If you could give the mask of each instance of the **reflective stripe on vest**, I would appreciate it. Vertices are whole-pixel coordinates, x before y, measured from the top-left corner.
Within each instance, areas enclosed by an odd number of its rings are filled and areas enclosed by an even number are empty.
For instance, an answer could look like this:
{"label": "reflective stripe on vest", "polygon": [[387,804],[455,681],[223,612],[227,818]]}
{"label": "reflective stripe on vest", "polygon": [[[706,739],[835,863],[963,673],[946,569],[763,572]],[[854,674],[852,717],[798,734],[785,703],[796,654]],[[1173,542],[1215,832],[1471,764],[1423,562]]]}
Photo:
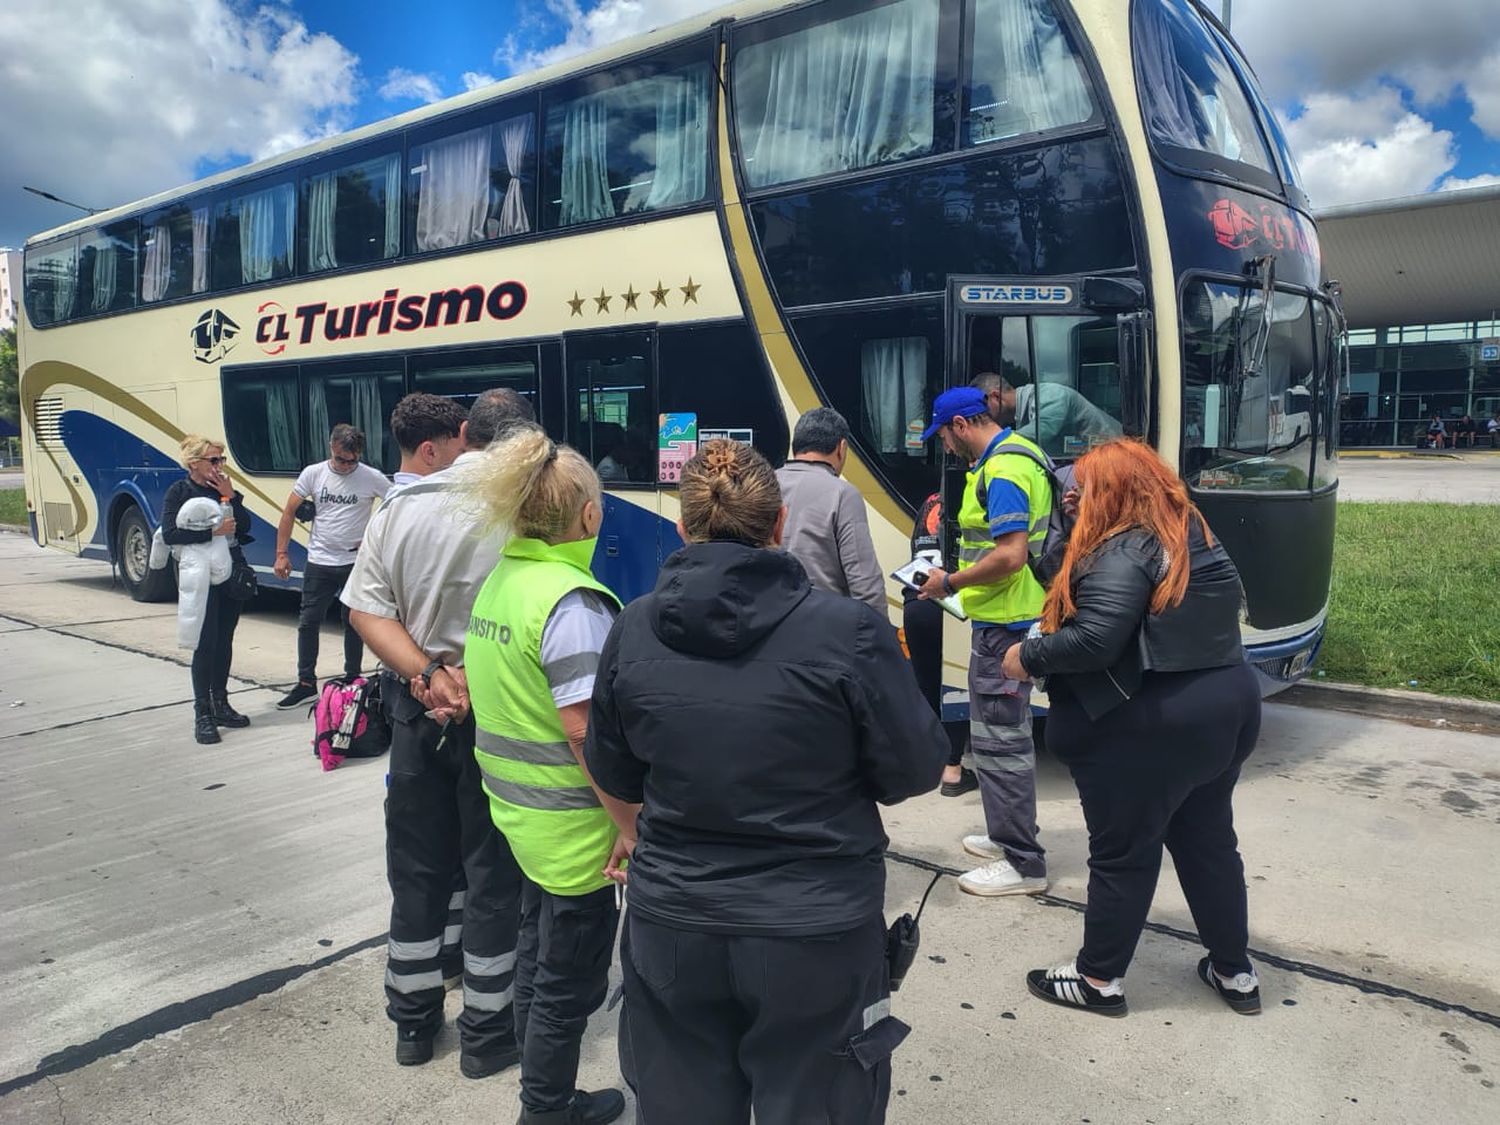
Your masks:
{"label": "reflective stripe on vest", "polygon": [[[1027,439],[1011,431],[989,452],[989,456],[974,466],[966,476],[965,490],[958,514],[959,530],[958,571],[971,568],[995,548],[988,513],[978,497],[981,474],[986,484],[1000,478],[1019,485],[1028,498],[1028,553],[1036,554],[1044,543],[1051,512],[1050,486],[1042,469],[1028,457],[997,453],[1000,444],[1020,444],[1036,452],[1037,456],[1046,459],[1039,448]],[[1046,592],[1026,566],[994,583],[961,588],[960,597],[964,611],[976,622],[1007,624],[1032,620],[1040,616]],[[996,471],[1003,463],[1006,473]]]}
{"label": "reflective stripe on vest", "polygon": [[497,776],[488,770],[481,769],[484,786],[495,797],[512,805],[534,810],[553,811],[600,808],[596,793],[590,786],[551,787],[517,783]]}
{"label": "reflective stripe on vest", "polygon": [[560,766],[576,766],[576,761],[568,741],[554,742],[535,742],[511,738],[482,729],[477,729],[475,744],[477,749],[500,758],[532,764]]}

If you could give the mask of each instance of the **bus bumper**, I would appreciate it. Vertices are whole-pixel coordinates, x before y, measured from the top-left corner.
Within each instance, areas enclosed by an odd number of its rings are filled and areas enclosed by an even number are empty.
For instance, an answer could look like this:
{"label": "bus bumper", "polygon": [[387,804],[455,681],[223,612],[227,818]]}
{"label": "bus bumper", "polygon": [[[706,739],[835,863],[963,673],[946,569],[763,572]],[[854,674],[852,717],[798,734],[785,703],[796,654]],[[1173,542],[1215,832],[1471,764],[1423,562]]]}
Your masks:
{"label": "bus bumper", "polygon": [[1291,638],[1260,644],[1248,643],[1246,647],[1247,659],[1257,673],[1263,697],[1269,697],[1306,677],[1316,659],[1324,639],[1326,622],[1320,621],[1312,630]]}

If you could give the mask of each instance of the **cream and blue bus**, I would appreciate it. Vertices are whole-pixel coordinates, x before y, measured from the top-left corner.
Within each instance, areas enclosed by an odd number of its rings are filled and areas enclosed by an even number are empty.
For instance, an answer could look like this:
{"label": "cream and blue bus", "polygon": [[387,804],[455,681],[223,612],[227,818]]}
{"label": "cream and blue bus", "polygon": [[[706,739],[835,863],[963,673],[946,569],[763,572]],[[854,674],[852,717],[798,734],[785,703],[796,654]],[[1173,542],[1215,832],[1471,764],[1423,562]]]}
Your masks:
{"label": "cream and blue bus", "polygon": [[[21,352],[27,491],[36,542],[113,563],[136,598],[170,596],[170,578],[146,569],[147,546],[184,432],[222,434],[256,526],[249,556],[269,585],[277,518],[295,472],[325,455],[330,426],[348,420],[368,433],[367,458],[389,471],[398,461],[387,418],[402,394],[424,390],[464,399],[501,384],[530,398],[543,425],[600,465],[610,497],[595,570],[626,599],[644,592],[678,541],[661,417],[742,437],[779,464],[799,413],[827,403],[851,420],[855,446],[846,473],[864,495],[877,548],[888,571],[906,560],[915,510],[945,483],[941,451],[919,437],[935,393],[994,371],[1018,388],[1019,426],[1062,462],[1118,432],[1143,436],[1177,467],[1246,579],[1246,645],[1270,687],[1302,675],[1321,641],[1332,557],[1341,320],[1287,143],[1238,47],[1198,0],[747,0],[666,29],[50,231],[27,242]],[[949,640],[952,682],[962,682],[966,639]]]}

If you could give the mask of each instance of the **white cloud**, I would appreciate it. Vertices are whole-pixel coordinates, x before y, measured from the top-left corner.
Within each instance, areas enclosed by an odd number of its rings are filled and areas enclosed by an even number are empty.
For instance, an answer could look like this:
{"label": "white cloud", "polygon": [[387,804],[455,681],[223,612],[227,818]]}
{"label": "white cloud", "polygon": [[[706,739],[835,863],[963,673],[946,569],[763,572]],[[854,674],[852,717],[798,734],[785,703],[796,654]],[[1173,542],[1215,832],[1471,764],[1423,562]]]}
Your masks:
{"label": "white cloud", "polygon": [[1484,173],[1472,177],[1464,178],[1450,176],[1445,178],[1437,188],[1441,191],[1451,191],[1485,187],[1500,186],[1500,174]]}
{"label": "white cloud", "polygon": [[75,213],[20,193],[19,184],[30,184],[96,207],[113,206],[189,180],[198,162],[264,157],[339,131],[348,125],[358,92],[358,58],[330,35],[312,32],[291,10],[273,2],[252,8],[241,0],[56,0],[0,5],[0,222],[0,242],[20,243],[27,235],[74,218]]}
{"label": "white cloud", "polygon": [[379,95],[388,101],[405,100],[414,100],[429,104],[440,100],[444,97],[435,76],[411,71],[400,67],[395,67],[388,72],[385,80],[378,90]]}
{"label": "white cloud", "polygon": [[496,50],[495,59],[513,74],[543,66],[595,49],[611,45],[638,34],[662,27],[723,5],[726,0],[602,0],[586,10],[578,0],[544,0],[546,9],[564,28],[562,41],[543,49],[521,50],[514,35]]}
{"label": "white cloud", "polygon": [[461,76],[465,91],[472,91],[494,83],[499,80],[494,76],[487,73],[471,71],[465,71]]}
{"label": "white cloud", "polygon": [[1296,154],[1306,189],[1313,204],[1319,207],[1376,199],[1395,198],[1427,191],[1457,163],[1453,135],[1408,109],[1399,90],[1381,85],[1362,97],[1324,92],[1308,95],[1302,114],[1287,123],[1288,138]]}

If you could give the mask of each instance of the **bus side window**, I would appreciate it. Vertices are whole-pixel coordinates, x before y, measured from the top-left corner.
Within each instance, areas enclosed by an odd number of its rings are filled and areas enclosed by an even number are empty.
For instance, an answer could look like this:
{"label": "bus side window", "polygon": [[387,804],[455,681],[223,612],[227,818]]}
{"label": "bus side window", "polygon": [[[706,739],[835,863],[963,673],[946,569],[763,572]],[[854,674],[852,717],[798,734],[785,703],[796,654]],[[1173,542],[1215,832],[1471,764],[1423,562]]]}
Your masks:
{"label": "bus side window", "polygon": [[658,422],[655,387],[654,332],[596,333],[565,338],[568,406],[568,440],[593,463],[607,487],[630,483],[649,485],[655,483]]}
{"label": "bus side window", "polygon": [[256,367],[226,367],[221,371],[223,419],[230,453],[236,465],[243,470],[260,473],[296,473],[304,466],[301,415],[298,398],[298,365],[285,363]]}
{"label": "bus side window", "polygon": [[389,416],[403,394],[405,378],[404,363],[399,357],[329,361],[302,364],[305,418],[304,447],[304,465],[328,458],[329,435],[334,425],[347,421],[365,433],[366,443],[363,461],[386,473],[394,472],[400,460],[400,453],[389,428]]}
{"label": "bus side window", "polygon": [[414,355],[410,357],[411,391],[448,396],[467,410],[483,391],[504,387],[515,391],[530,404],[539,422],[543,414],[538,399],[538,368],[535,345],[516,348],[468,349]]}
{"label": "bus side window", "polygon": [[779,466],[787,456],[789,439],[785,415],[765,364],[762,348],[748,323],[738,322],[665,327],[657,332],[661,413],[694,413],[697,417],[699,430],[751,430],[752,444],[774,465]]}

